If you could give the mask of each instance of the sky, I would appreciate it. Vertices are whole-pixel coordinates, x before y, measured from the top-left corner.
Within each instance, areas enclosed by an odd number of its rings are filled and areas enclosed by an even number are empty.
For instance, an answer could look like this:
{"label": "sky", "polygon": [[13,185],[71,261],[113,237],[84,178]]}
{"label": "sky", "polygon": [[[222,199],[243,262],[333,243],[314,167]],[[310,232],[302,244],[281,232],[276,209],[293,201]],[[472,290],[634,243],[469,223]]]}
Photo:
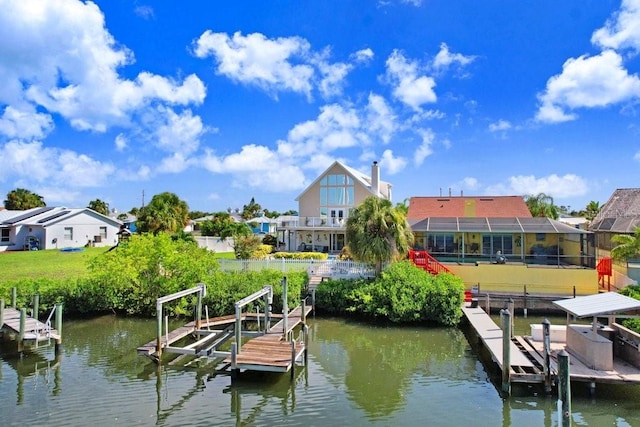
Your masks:
{"label": "sky", "polygon": [[592,200],[604,204],[615,189],[640,185],[640,59],[640,0],[528,0],[507,2],[494,0],[244,1],[58,0],[0,0],[0,197],[19,187],[41,194],[48,206],[82,207],[99,198],[121,213],[148,202],[154,195],[167,191],[177,194],[193,210],[211,212],[242,207],[252,199],[271,211],[297,210],[297,196],[336,160],[369,174],[373,160],[379,162],[381,179],[393,184],[393,202],[401,202],[412,196],[481,196],[549,194],[556,203],[578,211]]}

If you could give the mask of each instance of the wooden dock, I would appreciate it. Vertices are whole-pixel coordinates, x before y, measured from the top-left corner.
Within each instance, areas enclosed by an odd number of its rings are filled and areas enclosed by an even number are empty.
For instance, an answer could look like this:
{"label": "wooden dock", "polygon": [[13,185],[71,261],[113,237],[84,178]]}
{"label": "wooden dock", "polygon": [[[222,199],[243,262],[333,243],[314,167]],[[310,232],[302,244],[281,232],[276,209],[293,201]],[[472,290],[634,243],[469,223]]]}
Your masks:
{"label": "wooden dock", "polygon": [[[558,369],[557,356],[560,351],[564,350],[570,353],[570,381],[589,383],[593,389],[597,383],[620,384],[640,384],[640,369],[633,366],[621,360],[614,358],[613,370],[609,371],[598,370],[590,368],[583,363],[576,356],[571,357],[571,352],[566,349],[565,343],[551,342],[550,365],[551,377],[557,382]],[[512,383],[544,384],[544,354],[543,343],[526,336],[515,336],[511,339],[510,360],[510,375]],[[494,363],[502,371],[502,331],[482,308],[463,307],[463,314],[484,346],[489,352]]]}
{"label": "wooden dock", "polygon": [[[288,372],[292,368],[294,363],[300,358],[305,350],[304,343],[299,341],[286,341],[284,338],[302,323],[302,306],[298,306],[288,314],[287,331],[284,331],[284,320],[280,320],[277,324],[273,325],[267,333],[263,335],[252,339],[242,345],[240,353],[236,355],[236,369],[263,371]],[[312,310],[312,306],[305,306],[305,318]],[[224,363],[232,363],[232,359],[230,355],[224,361]]]}
{"label": "wooden dock", "polygon": [[[38,343],[46,341],[48,342],[51,339],[60,340],[61,336],[56,329],[52,329],[51,326],[44,323],[32,317],[26,316],[25,321],[25,325],[23,341],[29,343]],[[3,323],[1,327],[3,333],[8,333],[18,336],[20,333],[20,323],[21,311],[14,308],[5,307],[3,311]]]}

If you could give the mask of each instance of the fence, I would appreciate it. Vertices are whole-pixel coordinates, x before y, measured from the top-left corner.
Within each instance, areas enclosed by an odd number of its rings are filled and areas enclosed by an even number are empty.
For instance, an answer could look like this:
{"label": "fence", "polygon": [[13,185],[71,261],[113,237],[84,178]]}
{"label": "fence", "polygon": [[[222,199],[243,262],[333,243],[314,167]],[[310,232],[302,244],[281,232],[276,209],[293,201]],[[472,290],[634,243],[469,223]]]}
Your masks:
{"label": "fence", "polygon": [[294,272],[307,271],[311,277],[314,275],[325,277],[338,278],[361,277],[373,277],[375,273],[373,269],[366,264],[352,261],[326,260],[288,259],[256,259],[248,260],[222,259],[218,260],[222,271],[228,272],[247,271],[260,271],[264,269],[278,270],[284,273],[289,272]]}

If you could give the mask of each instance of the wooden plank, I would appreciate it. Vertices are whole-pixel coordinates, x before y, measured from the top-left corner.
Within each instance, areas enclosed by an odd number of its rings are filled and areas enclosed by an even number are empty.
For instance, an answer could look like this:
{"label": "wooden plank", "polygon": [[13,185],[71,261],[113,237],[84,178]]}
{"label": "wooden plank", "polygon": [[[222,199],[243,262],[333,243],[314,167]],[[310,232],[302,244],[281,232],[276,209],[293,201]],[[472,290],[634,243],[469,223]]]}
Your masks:
{"label": "wooden plank", "polygon": [[[486,347],[490,352],[494,361],[502,368],[502,330],[498,327],[484,310],[480,308],[463,307],[462,311]],[[534,367],[533,363],[523,354],[513,342],[511,342],[510,352],[511,366],[521,366]]]}

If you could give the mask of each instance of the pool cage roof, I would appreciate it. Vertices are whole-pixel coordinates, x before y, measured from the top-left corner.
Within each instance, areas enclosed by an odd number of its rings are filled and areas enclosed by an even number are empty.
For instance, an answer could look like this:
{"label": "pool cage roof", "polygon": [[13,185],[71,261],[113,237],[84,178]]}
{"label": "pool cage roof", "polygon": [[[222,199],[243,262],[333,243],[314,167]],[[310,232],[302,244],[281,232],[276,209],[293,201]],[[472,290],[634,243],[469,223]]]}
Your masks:
{"label": "pool cage roof", "polygon": [[548,218],[515,217],[509,218],[471,217],[432,217],[421,220],[410,222],[411,228],[413,232],[448,232],[507,233],[534,233],[557,234],[591,234],[591,232],[578,229],[558,221]]}

